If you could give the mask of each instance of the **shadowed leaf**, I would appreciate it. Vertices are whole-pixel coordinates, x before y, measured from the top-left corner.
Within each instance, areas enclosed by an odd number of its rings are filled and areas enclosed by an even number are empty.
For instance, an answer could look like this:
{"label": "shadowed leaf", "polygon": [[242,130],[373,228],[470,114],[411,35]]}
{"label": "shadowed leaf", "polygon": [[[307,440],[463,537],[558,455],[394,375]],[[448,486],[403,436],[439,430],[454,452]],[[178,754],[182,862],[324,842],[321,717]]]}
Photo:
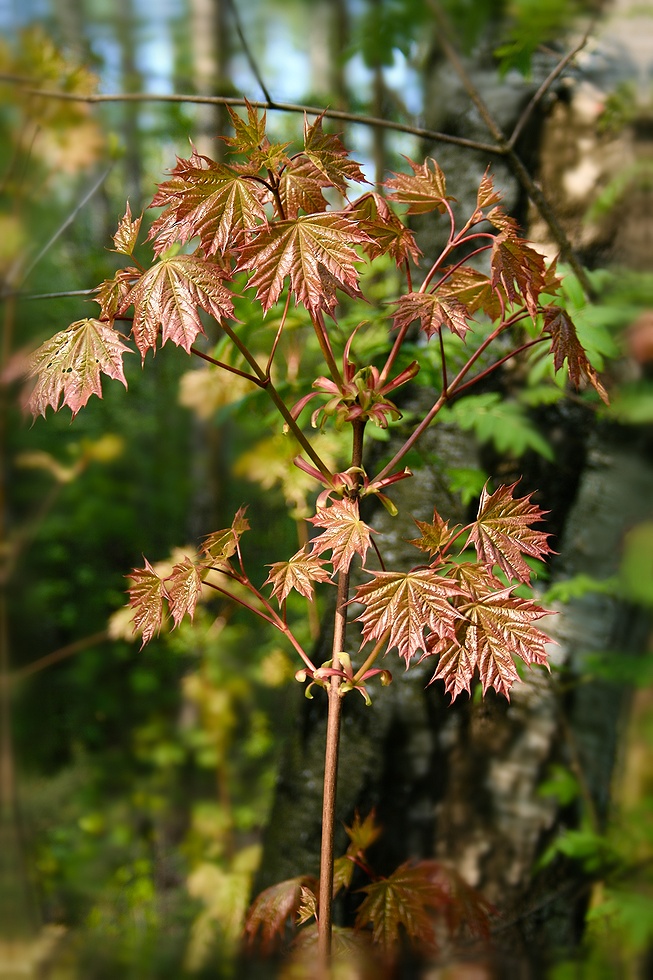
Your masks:
{"label": "shadowed leaf", "polygon": [[131,256],[137,241],[138,236],[142,220],[142,215],[134,220],[132,218],[129,202],[127,203],[125,212],[118,225],[117,231],[113,237],[114,247],[116,252]]}
{"label": "shadowed leaf", "polygon": [[310,876],[305,875],[281,882],[268,888],[259,894],[252,904],[247,914],[244,929],[244,937],[249,946],[259,944],[262,953],[269,953],[284,940],[287,925],[293,924],[304,901],[304,889],[309,888],[313,893],[317,893],[317,881]]}
{"label": "shadowed leaf", "polygon": [[456,297],[438,293],[421,293],[413,292],[404,295],[395,303],[394,326],[399,329],[410,324],[414,319],[419,319],[421,328],[429,339],[445,326],[462,339],[470,328],[469,319],[470,314],[465,305]]}
{"label": "shadowed leaf", "polygon": [[265,584],[273,584],[272,595],[276,597],[280,605],[293,588],[308,599],[313,597],[313,582],[330,582],[330,575],[325,567],[325,562],[314,554],[307,554],[304,548],[287,561],[274,563],[270,566],[271,570]]}
{"label": "shadowed leaf", "polygon": [[388,196],[391,200],[408,205],[407,214],[414,214],[425,213],[436,209],[441,213],[445,213],[446,207],[445,202],[454,199],[446,194],[446,183],[444,174],[435,160],[428,157],[423,164],[418,164],[407,158],[414,174],[396,174],[384,184],[391,192]]}
{"label": "shadowed leaf", "polygon": [[554,366],[556,370],[560,370],[566,358],[570,381],[578,388],[582,378],[589,382],[599,394],[604,403],[609,404],[609,399],[607,393],[600,381],[596,372],[589,362],[586,354],[578,339],[573,321],[566,311],[556,306],[546,306],[543,311],[544,323],[544,330],[551,335],[551,350],[554,355]]}

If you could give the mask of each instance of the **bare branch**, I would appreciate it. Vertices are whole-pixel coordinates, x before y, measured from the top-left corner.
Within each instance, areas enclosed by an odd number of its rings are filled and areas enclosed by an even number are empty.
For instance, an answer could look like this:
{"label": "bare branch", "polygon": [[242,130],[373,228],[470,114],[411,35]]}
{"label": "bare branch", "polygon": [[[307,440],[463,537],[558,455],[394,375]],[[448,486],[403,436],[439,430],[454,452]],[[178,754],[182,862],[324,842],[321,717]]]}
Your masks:
{"label": "bare branch", "polygon": [[271,105],[275,104],[264,81],[261,73],[243,31],[241,22],[236,5],[232,0],[227,0],[227,5],[233,18],[237,33],[247,60],[254,75],[267,101]]}

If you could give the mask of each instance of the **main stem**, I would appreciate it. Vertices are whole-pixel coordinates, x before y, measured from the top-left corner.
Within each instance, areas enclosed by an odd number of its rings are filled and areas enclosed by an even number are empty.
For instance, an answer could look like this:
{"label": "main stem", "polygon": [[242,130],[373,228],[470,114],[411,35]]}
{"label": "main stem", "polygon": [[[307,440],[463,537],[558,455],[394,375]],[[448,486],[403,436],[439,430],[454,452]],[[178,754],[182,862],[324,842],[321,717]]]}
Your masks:
{"label": "main stem", "polygon": [[[340,688],[343,681],[337,676],[332,676],[327,687],[328,706],[323,793],[322,828],[318,909],[318,961],[321,980],[328,978],[331,953],[333,898],[334,839],[336,808],[336,798],[342,698]],[[332,664],[336,669],[339,665],[339,654],[345,650],[347,612],[346,607],[349,596],[350,570],[339,572],[337,604],[334,619],[334,631],[332,653]],[[361,467],[365,421],[357,420],[352,424],[353,432],[352,467]]]}

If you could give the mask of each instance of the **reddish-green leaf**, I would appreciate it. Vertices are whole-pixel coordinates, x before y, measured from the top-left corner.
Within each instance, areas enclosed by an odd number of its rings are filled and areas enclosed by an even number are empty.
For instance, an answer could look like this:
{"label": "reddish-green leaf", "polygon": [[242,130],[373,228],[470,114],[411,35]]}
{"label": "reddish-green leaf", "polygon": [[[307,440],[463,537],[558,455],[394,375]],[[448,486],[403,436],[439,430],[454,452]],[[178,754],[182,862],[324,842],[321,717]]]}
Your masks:
{"label": "reddish-green leaf", "polygon": [[100,306],[102,319],[114,319],[123,305],[124,300],[133,285],[140,279],[142,271],[134,267],[118,270],[113,278],[105,280],[95,289],[96,301]]}
{"label": "reddish-green leaf", "polygon": [[440,891],[418,865],[404,863],[389,877],[379,879],[361,889],[367,895],[357,912],[356,926],[359,930],[371,925],[374,944],[380,946],[384,953],[392,955],[405,936],[413,944],[424,949],[435,949],[436,943],[432,909],[437,908],[441,901]]}
{"label": "reddish-green leaf", "polygon": [[399,329],[410,324],[414,319],[419,319],[421,327],[429,338],[440,331],[443,326],[448,328],[462,339],[470,328],[469,319],[469,312],[465,305],[456,297],[438,293],[423,293],[413,292],[403,295],[396,303],[396,312],[394,316],[394,325]]}
{"label": "reddish-green leaf", "polygon": [[417,650],[425,650],[424,628],[428,628],[439,636],[453,636],[457,613],[448,599],[461,591],[459,586],[431,568],[402,572],[372,572],[373,580],[357,587],[355,599],[366,607],[359,618],[363,625],[364,640],[381,639],[389,630],[388,651],[396,646],[400,656],[406,660],[407,666]]}
{"label": "reddish-green leaf", "polygon": [[516,484],[500,487],[491,496],[484,487],[481,495],[477,518],[471,527],[468,543],[474,545],[478,559],[490,569],[495,565],[499,566],[510,579],[516,578],[525,582],[530,582],[531,571],[522,555],[526,555],[539,560],[552,551],[547,543],[548,533],[532,529],[532,525],[541,521],[545,512],[531,502],[531,494],[521,498],[513,498]]}
{"label": "reddish-green leaf", "polygon": [[481,180],[477,196],[477,208],[482,209],[496,205],[501,201],[501,194],[494,189],[493,180],[487,169]]}
{"label": "reddish-green leaf", "polygon": [[144,559],[145,564],[143,568],[133,570],[130,576],[132,584],[129,590],[129,605],[134,609],[134,631],[142,633],[142,646],[149,642],[160,630],[163,612],[163,601],[165,594],[165,588],[163,582],[147,559]]}
{"label": "reddish-green leaf", "polygon": [[361,260],[353,246],[367,244],[368,236],[358,228],[356,222],[338,212],[302,215],[291,221],[279,221],[260,232],[254,241],[243,248],[238,264],[241,269],[255,271],[248,284],[257,289],[257,297],[266,311],[278,300],[287,276],[297,300],[314,314],[332,308],[333,301],[325,297],[320,270],[322,266],[345,289],[356,292],[358,288],[358,275],[355,264]]}
{"label": "reddish-green leaf", "polygon": [[331,185],[339,190],[344,194],[347,188],[347,181],[366,183],[366,179],[358,163],[348,157],[348,153],[338,136],[333,134],[325,133],[322,128],[323,113],[310,125],[305,115],[304,128],[304,153],[311,162],[327,179]]}
{"label": "reddish-green leaf", "polygon": [[457,524],[453,529],[449,529],[448,522],[444,521],[436,510],[434,510],[433,522],[429,523],[414,519],[416,525],[421,532],[420,538],[410,540],[409,543],[432,556],[442,551],[452,539],[459,529]]}
{"label": "reddish-green leaf", "polygon": [[280,605],[286,598],[290,591],[294,589],[307,598],[313,598],[313,582],[326,582],[330,580],[330,576],[325,566],[325,562],[315,554],[307,554],[305,547],[287,561],[274,563],[270,566],[271,570],[265,584],[273,584],[272,595],[276,597]]}
{"label": "reddish-green leaf", "polygon": [[473,314],[482,309],[491,319],[498,319],[501,315],[501,304],[496,290],[492,285],[490,278],[469,266],[463,266],[455,271],[438,286],[437,293],[441,296],[445,295],[453,297],[466,307],[469,315]]}
{"label": "reddish-green leaf", "polygon": [[143,359],[148,349],[155,349],[160,326],[162,346],[169,340],[188,351],[198,334],[204,331],[198,311],[198,306],[218,320],[233,315],[232,295],[223,283],[223,271],[214,263],[195,255],[182,254],[163,258],[143,274],[124,299],[120,312],[124,312],[133,304],[134,314],[132,330],[134,339]]}
{"label": "reddish-green leaf", "polygon": [[446,194],[446,183],[444,175],[436,161],[430,157],[421,165],[409,159],[407,160],[413,171],[413,175],[403,174],[394,174],[392,179],[388,180],[385,185],[392,192],[388,195],[391,200],[408,205],[407,214],[425,213],[437,209],[441,214],[446,211],[445,202],[454,199]]}
{"label": "reddish-green leaf", "polygon": [[467,600],[460,602],[458,608],[462,618],[457,624],[454,638],[432,643],[429,653],[439,655],[438,665],[431,682],[441,678],[453,700],[463,691],[471,692],[471,682],[477,670],[485,694],[490,686],[508,699],[512,685],[519,677],[513,658],[518,655],[526,664],[538,663],[547,666],[545,645],[550,639],[533,625],[534,621],[546,615],[546,611],[531,601],[517,598],[511,594],[512,589],[496,589],[496,581],[489,573],[485,573],[486,580],[484,588],[477,587]]}
{"label": "reddish-green leaf", "polygon": [[565,310],[555,306],[548,306],[543,309],[544,325],[544,330],[551,335],[551,350],[554,355],[554,366],[556,370],[560,370],[566,358],[570,380],[575,386],[579,386],[582,378],[589,382],[598,393],[603,401],[607,404],[609,399],[606,391],[588,360],[585,352],[578,339],[573,321]]}
{"label": "reddish-green leaf", "polygon": [[363,246],[370,258],[374,259],[388,253],[399,266],[410,257],[416,264],[421,254],[413,234],[388,205],[387,201],[379,194],[370,191],[354,202],[348,214],[357,221],[361,229],[369,235],[369,244]]}
{"label": "reddish-green leaf", "polygon": [[178,158],[176,167],[171,171],[171,179],[159,185],[150,207],[164,206],[165,210],[152,225],[148,239],[153,240],[155,252],[158,256],[176,242],[186,243],[198,235],[203,250],[208,257],[232,247],[239,233],[265,221],[264,205],[269,196],[267,189],[226,165],[214,162],[209,158],[194,152],[189,160]]}
{"label": "reddish-green leaf", "polygon": [[307,519],[314,525],[326,529],[311,541],[312,554],[319,555],[328,550],[332,551],[331,559],[334,571],[348,570],[354,554],[359,554],[364,562],[371,540],[372,529],[360,519],[358,501],[345,498],[335,501],[327,508],[319,508],[315,517]]}
{"label": "reddish-green leaf", "polygon": [[246,103],[247,119],[237,113],[229,105],[227,108],[234,131],[234,137],[222,137],[224,143],[240,153],[250,155],[267,143],[266,128],[266,111],[260,112],[247,101]]}
{"label": "reddish-green leaf", "polygon": [[546,287],[545,268],[543,256],[521,239],[507,233],[501,233],[495,238],[492,254],[492,271],[491,282],[493,287],[503,285],[510,303],[517,303],[523,300],[531,316],[537,316],[539,297]]}
{"label": "reddish-green leaf", "polygon": [[500,232],[511,238],[517,238],[519,229],[516,221],[500,207],[495,207],[488,213],[487,218]]}
{"label": "reddish-green leaf", "polygon": [[202,550],[207,556],[213,566],[228,564],[228,560],[236,553],[239,540],[243,533],[251,528],[245,514],[245,508],[240,507],[237,512],[232,523],[231,527],[214,532],[207,536],[202,543]]}
{"label": "reddish-green leaf", "polygon": [[175,564],[170,575],[164,580],[165,592],[169,601],[170,612],[172,616],[175,628],[180,623],[186,613],[193,619],[196,605],[201,593],[202,581],[200,570],[201,565],[186,557],[183,562]]}
{"label": "reddish-green leaf", "polygon": [[350,843],[346,852],[355,855],[365,852],[381,835],[382,829],[376,821],[376,814],[373,808],[364,820],[361,820],[358,811],[355,812],[354,819],[350,827],[345,827],[346,832],[350,839]]}
{"label": "reddish-green leaf", "polygon": [[85,405],[92,394],[102,398],[101,373],[118,380],[127,388],[122,363],[122,355],[132,350],[123,343],[124,337],[107,323],[94,319],[83,319],[72,324],[65,330],[61,331],[35,351],[30,360],[29,377],[37,376],[37,382],[28,399],[27,406],[34,415],[45,415],[48,404],[57,412],[61,400],[70,407],[73,416]]}
{"label": "reddish-green leaf", "polygon": [[115,251],[126,255],[131,256],[137,241],[142,219],[142,215],[133,221],[129,201],[127,203],[125,212],[118,225],[117,231],[113,237]]}
{"label": "reddish-green leaf", "polygon": [[250,947],[258,941],[262,953],[269,953],[282,942],[289,922],[293,924],[303,901],[303,888],[310,888],[313,893],[317,893],[317,881],[310,876],[305,875],[281,882],[268,888],[258,895],[248,911],[244,928],[244,936]]}
{"label": "reddish-green leaf", "polygon": [[332,186],[329,182],[310,160],[300,157],[291,161],[281,174],[279,186],[279,193],[283,209],[283,217],[294,220],[302,210],[305,213],[315,213],[327,211],[328,203],[321,189]]}

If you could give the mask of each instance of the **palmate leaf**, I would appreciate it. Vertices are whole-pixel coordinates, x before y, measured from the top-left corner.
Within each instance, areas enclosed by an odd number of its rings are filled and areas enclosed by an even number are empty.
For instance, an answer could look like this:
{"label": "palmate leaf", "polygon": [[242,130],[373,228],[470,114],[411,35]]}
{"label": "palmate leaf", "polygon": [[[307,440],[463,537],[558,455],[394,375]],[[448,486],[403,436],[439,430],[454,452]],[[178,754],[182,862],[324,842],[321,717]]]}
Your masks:
{"label": "palmate leaf", "polygon": [[[470,316],[480,310],[493,320],[500,318],[502,308],[497,289],[493,287],[490,278],[479,271],[468,266],[462,266],[446,278],[437,288],[438,296],[452,296],[465,306]],[[446,268],[443,272],[447,274]]]}
{"label": "palmate leaf", "polygon": [[477,209],[484,209],[499,204],[502,198],[500,193],[495,190],[493,180],[488,170],[486,170],[481,180],[477,196]]}
{"label": "palmate leaf", "polygon": [[176,242],[186,243],[198,235],[203,252],[208,256],[223,252],[232,246],[239,233],[265,221],[264,205],[269,196],[267,189],[226,165],[216,162],[194,151],[189,160],[177,158],[177,165],[171,172],[171,179],[159,185],[150,207],[165,207],[164,211],[153,223],[147,240],[153,240],[155,254],[160,255]]}
{"label": "palmate leaf", "polygon": [[301,211],[305,213],[317,213],[326,211],[328,206],[327,200],[322,192],[323,188],[332,186],[330,182],[316,167],[311,161],[300,156],[300,157],[291,161],[281,174],[279,186],[279,192],[285,219],[295,219]]}
{"label": "palmate leaf", "polygon": [[119,313],[124,313],[132,304],[134,308],[132,331],[134,339],[143,359],[148,349],[156,349],[159,327],[161,327],[161,345],[170,340],[188,352],[198,334],[204,331],[198,311],[198,306],[218,320],[233,316],[232,295],[223,282],[224,274],[215,263],[196,255],[183,254],[163,258],[143,274],[124,299]]}
{"label": "palmate leaf", "polygon": [[134,631],[142,633],[142,647],[146,645],[160,630],[162,622],[165,591],[164,583],[147,559],[144,559],[144,567],[140,569],[134,569],[130,576],[132,583],[129,589],[129,604],[134,610],[133,622],[134,626]]}
{"label": "palmate leaf", "polygon": [[231,527],[213,532],[204,539],[201,550],[207,556],[207,565],[211,567],[219,567],[228,563],[229,559],[236,553],[239,540],[243,533],[250,529],[250,525],[245,515],[247,509],[241,506],[234,517]]}
{"label": "palmate leaf", "polygon": [[370,545],[372,529],[360,519],[358,501],[345,498],[335,501],[327,508],[319,508],[315,517],[308,519],[311,524],[325,529],[310,542],[313,555],[319,555],[328,550],[332,551],[331,560],[334,573],[341,570],[347,571],[355,554],[360,554],[363,563]]}
{"label": "palmate leaf", "polygon": [[555,306],[548,306],[543,309],[544,330],[551,335],[551,350],[554,356],[554,366],[556,370],[560,370],[566,358],[570,380],[578,388],[582,378],[589,382],[599,394],[604,403],[609,404],[609,399],[607,393],[590,363],[585,352],[578,339],[573,321],[565,310]]}
{"label": "palmate leaf", "polygon": [[422,254],[411,231],[392,210],[383,196],[371,191],[355,201],[348,213],[369,236],[369,243],[363,246],[366,252],[372,260],[386,254],[391,256],[398,266],[411,257],[416,264]]}
{"label": "palmate leaf", "polygon": [[255,271],[248,284],[257,289],[257,295],[265,312],[278,300],[287,276],[297,300],[313,314],[333,308],[335,297],[325,295],[320,270],[321,266],[351,295],[358,295],[358,276],[356,265],[360,260],[354,245],[365,245],[369,239],[353,220],[341,212],[300,215],[294,220],[279,221],[259,232],[255,240],[242,249],[238,262],[239,269]]}
{"label": "palmate leaf", "polygon": [[348,152],[337,135],[324,132],[322,126],[324,115],[320,114],[311,125],[305,115],[304,122],[304,154],[311,162],[327,179],[330,185],[336,188],[342,193],[346,192],[348,181],[363,183],[367,182],[359,164],[355,161],[349,158]]}
{"label": "palmate leaf", "polygon": [[247,914],[244,929],[244,936],[249,947],[258,944],[263,954],[269,953],[284,940],[287,925],[295,920],[300,908],[305,901],[305,889],[309,889],[316,895],[318,887],[317,881],[312,876],[305,875],[283,881],[266,889],[257,896]]}
{"label": "palmate leaf", "polygon": [[441,903],[440,890],[423,871],[421,867],[407,862],[386,878],[381,878],[362,888],[366,897],[357,911],[356,928],[361,929],[371,926],[373,942],[388,956],[394,954],[405,935],[414,945],[424,950],[433,950],[437,947],[432,910],[438,908]]}
{"label": "palmate leaf", "polygon": [[524,582],[530,582],[531,570],[522,556],[526,555],[539,560],[550,552],[547,533],[533,529],[532,525],[541,521],[545,512],[531,502],[531,494],[515,500],[513,493],[517,484],[499,487],[491,496],[484,487],[480,498],[477,519],[471,526],[468,543],[475,546],[478,559],[490,569],[497,564],[510,579],[516,578]]}
{"label": "palmate leaf", "polygon": [[127,388],[121,359],[125,352],[133,352],[124,342],[124,337],[109,324],[99,320],[89,318],[72,323],[67,329],[59,332],[35,351],[30,360],[29,377],[37,376],[37,382],[27,401],[27,407],[35,415],[45,416],[48,404],[57,412],[61,398],[70,408],[74,417],[87,402],[93,393],[102,398],[101,373],[118,380]]}
{"label": "palmate leaf", "polygon": [[173,566],[172,573],[164,581],[165,593],[169,601],[170,612],[173,619],[174,627],[178,626],[182,619],[187,613],[193,619],[196,606],[202,590],[202,579],[200,571],[202,563],[198,564],[186,556],[183,562],[178,563]]}
{"label": "palmate leaf", "polygon": [[363,604],[365,608],[359,619],[363,624],[363,640],[381,639],[388,630],[387,650],[397,647],[399,655],[405,659],[408,667],[411,658],[420,650],[427,650],[423,631],[427,627],[439,637],[453,637],[457,615],[449,599],[461,592],[460,586],[433,568],[413,570],[409,572],[371,572],[373,580],[356,587],[355,600]]}
{"label": "palmate leaf", "polygon": [[428,655],[439,655],[438,664],[430,683],[439,679],[444,681],[446,691],[454,700],[463,691],[471,692],[471,682],[477,670],[484,695],[491,686],[509,700],[511,686],[520,679],[513,659],[516,655],[529,665],[535,663],[548,666],[545,647],[549,639],[533,622],[549,613],[530,600],[521,599],[512,595],[512,588],[502,589],[492,575],[478,566],[473,566],[468,576],[463,565],[456,572],[474,586],[467,600],[459,600],[458,607],[461,618],[457,624],[454,638],[431,642]]}
{"label": "palmate leaf", "polygon": [[115,251],[119,253],[131,256],[137,241],[142,219],[142,215],[133,221],[129,201],[127,203],[125,212],[118,225],[117,231],[113,237]]}
{"label": "palmate leaf", "polygon": [[313,597],[313,582],[330,582],[330,573],[325,567],[326,563],[315,554],[308,554],[305,547],[287,561],[274,563],[270,566],[271,570],[265,584],[273,584],[272,594],[281,605],[293,588],[308,599]]}
{"label": "palmate leaf", "polygon": [[446,194],[446,183],[444,174],[435,160],[428,157],[423,164],[418,164],[407,158],[409,164],[413,171],[413,175],[403,174],[394,174],[392,178],[385,183],[386,187],[390,189],[389,199],[408,205],[407,214],[418,214],[436,210],[443,214],[446,210],[445,201],[456,200]]}
{"label": "palmate leaf", "polygon": [[431,292],[424,293],[412,292],[402,296],[395,304],[394,325],[399,329],[410,324],[414,319],[419,319],[421,328],[429,339],[444,326],[463,339],[470,327],[469,321],[470,315],[468,309],[457,297]]}
{"label": "palmate leaf", "polygon": [[493,288],[501,284],[504,288],[510,303],[518,303],[523,300],[532,318],[537,316],[539,297],[546,287],[545,266],[543,256],[511,232],[502,232],[496,237],[493,245],[491,263],[492,267],[491,282]]}
{"label": "palmate leaf", "polygon": [[129,291],[141,277],[142,271],[135,267],[129,267],[117,271],[113,278],[104,280],[94,291],[96,295],[95,301],[99,304],[102,318],[112,320],[117,316]]}
{"label": "palmate leaf", "polygon": [[415,524],[421,532],[420,538],[410,540],[409,543],[432,556],[442,551],[456,534],[461,526],[457,525],[450,529],[448,523],[444,521],[438,512],[434,510],[433,522],[429,523],[414,519]]}

